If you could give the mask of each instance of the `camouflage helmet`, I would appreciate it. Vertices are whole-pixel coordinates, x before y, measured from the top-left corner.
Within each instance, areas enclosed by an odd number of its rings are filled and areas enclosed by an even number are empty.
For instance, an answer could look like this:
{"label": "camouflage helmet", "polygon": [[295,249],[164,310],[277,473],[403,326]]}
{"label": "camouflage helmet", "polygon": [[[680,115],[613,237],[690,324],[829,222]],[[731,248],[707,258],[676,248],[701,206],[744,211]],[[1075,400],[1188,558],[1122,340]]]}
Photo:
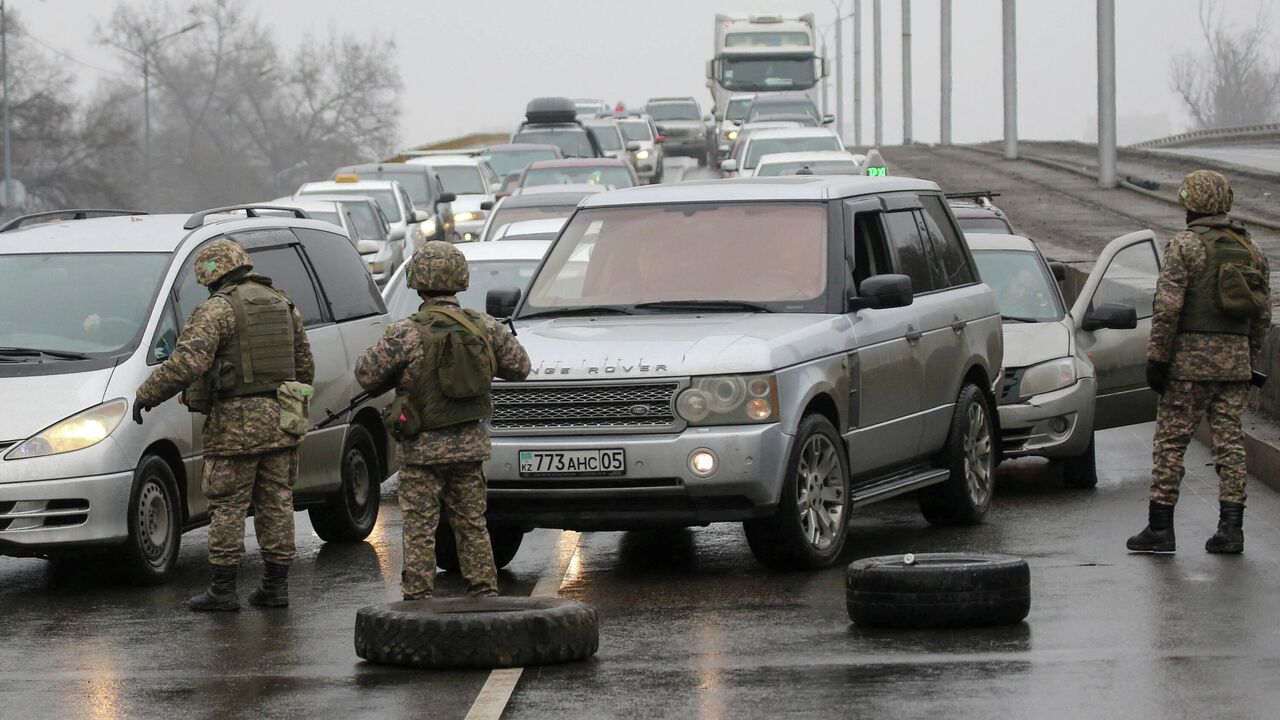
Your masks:
{"label": "camouflage helmet", "polygon": [[1233,200],[1233,192],[1226,177],[1219,173],[1211,170],[1195,170],[1185,177],[1178,192],[1180,204],[1192,212],[1208,215],[1215,215],[1230,212]]}
{"label": "camouflage helmet", "polygon": [[247,252],[236,242],[223,238],[214,241],[197,254],[195,262],[195,272],[197,281],[202,285],[208,287],[233,271],[243,268],[250,269],[254,266]]}
{"label": "camouflage helmet", "polygon": [[465,257],[461,251],[451,243],[443,241],[431,241],[426,243],[413,254],[406,272],[408,286],[419,291],[455,293],[465,291],[469,285],[469,270]]}

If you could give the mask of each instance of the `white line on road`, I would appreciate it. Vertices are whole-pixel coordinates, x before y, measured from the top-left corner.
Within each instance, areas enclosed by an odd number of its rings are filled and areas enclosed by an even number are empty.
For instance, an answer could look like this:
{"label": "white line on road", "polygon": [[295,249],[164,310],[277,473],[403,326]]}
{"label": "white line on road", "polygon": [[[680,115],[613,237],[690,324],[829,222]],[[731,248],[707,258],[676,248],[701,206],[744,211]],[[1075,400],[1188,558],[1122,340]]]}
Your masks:
{"label": "white line on road", "polygon": [[[523,668],[503,668],[492,670],[480,692],[464,720],[499,720],[523,672]],[[562,531],[554,547],[547,571],[535,585],[530,597],[552,597],[557,596],[577,557],[580,532]]]}

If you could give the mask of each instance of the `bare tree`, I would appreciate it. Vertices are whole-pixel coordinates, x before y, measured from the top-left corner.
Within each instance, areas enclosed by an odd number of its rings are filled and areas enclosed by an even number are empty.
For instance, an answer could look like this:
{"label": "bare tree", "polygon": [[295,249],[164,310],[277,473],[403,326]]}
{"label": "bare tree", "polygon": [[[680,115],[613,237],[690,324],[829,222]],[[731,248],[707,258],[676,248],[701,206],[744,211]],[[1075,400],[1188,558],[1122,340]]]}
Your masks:
{"label": "bare tree", "polygon": [[[152,107],[153,182],[149,202],[152,206],[175,208],[263,199],[291,191],[305,172],[321,177],[344,162],[386,154],[396,140],[400,79],[393,60],[394,45],[334,35],[322,41],[307,39],[293,56],[282,56],[267,26],[247,9],[243,0],[202,0],[177,8],[163,0],[153,0],[146,4],[121,4],[98,35],[101,42],[120,49],[122,60],[136,65],[147,56],[153,84]],[[199,22],[199,28],[158,47],[156,40],[183,25]]]}
{"label": "bare tree", "polygon": [[1201,0],[1199,8],[1200,25],[1204,43],[1201,48],[1180,53],[1174,57],[1171,74],[1173,87],[1180,97],[1198,129],[1231,127],[1276,121],[1280,116],[1280,67],[1268,53],[1270,46],[1270,17],[1261,5],[1253,23],[1240,28],[1228,27],[1224,20],[1218,3],[1213,0]]}

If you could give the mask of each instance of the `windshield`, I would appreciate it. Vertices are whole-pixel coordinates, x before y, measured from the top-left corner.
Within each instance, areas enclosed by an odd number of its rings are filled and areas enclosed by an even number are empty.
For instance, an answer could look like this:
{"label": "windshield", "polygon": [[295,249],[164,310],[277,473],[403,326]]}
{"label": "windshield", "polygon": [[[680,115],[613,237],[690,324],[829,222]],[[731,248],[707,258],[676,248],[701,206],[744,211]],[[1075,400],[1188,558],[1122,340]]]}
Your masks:
{"label": "windshield", "polygon": [[790,152],[810,152],[838,150],[842,149],[837,138],[833,135],[817,136],[773,138],[752,138],[746,149],[745,168],[754,168],[761,157],[768,154]]}
{"label": "windshield", "polygon": [[796,175],[801,169],[808,168],[813,175],[860,175],[859,167],[852,161],[828,161],[793,161],[762,164],[756,174],[762,177]]}
{"label": "windshield", "polygon": [[815,62],[811,55],[794,58],[723,58],[721,84],[725,89],[733,91],[763,91],[785,89],[808,89],[816,84],[814,69]]}
{"label": "windshield", "polygon": [[415,207],[428,208],[434,205],[434,196],[430,189],[427,173],[421,171],[415,172],[375,172],[361,172],[360,177],[367,179],[380,179],[397,181],[407,193]]}
{"label": "windshield", "polygon": [[609,125],[593,125],[588,127],[595,137],[602,150],[606,151],[616,151],[622,149],[622,140],[619,131],[615,126]]}
{"label": "windshield", "polygon": [[726,111],[726,118],[731,121],[740,121],[744,120],[747,112],[754,99],[749,97],[729,101]]}
{"label": "windshield", "polygon": [[957,218],[957,222],[963,232],[969,232],[994,233],[997,234],[1012,234],[1012,229],[1006,221],[1000,218],[986,217],[988,218]]}
{"label": "windshield", "polygon": [[445,191],[452,192],[457,195],[472,194],[487,194],[488,190],[479,169],[475,166],[437,166],[433,168],[438,176]]}
{"label": "windshield", "polygon": [[750,122],[769,117],[802,115],[817,119],[817,114],[814,105],[810,102],[798,100],[794,102],[785,103],[775,102],[764,104],[758,104],[752,107],[746,121]]}
{"label": "windshield", "polygon": [[696,104],[691,102],[666,102],[651,104],[646,107],[646,111],[656,122],[676,120],[699,120],[699,110]]}
{"label": "windshield", "polygon": [[[469,262],[470,278],[468,289],[457,294],[460,306],[484,312],[488,291],[494,289],[517,288],[525,290],[537,267],[539,260],[494,260],[496,261]],[[387,305],[392,320],[404,319],[417,312],[422,302],[417,292],[406,285],[404,273],[400,273],[394,290],[390,295]],[[528,235],[519,239],[531,239]]]}
{"label": "windshield", "polygon": [[595,157],[595,152],[584,129],[575,128],[520,130],[512,140],[513,143],[543,144],[551,144],[560,148],[565,157]]}
{"label": "windshield", "polygon": [[728,33],[725,37],[724,43],[725,47],[791,47],[800,48],[812,45],[808,32],[791,32],[742,32]]}
{"label": "windshield", "polygon": [[513,172],[521,171],[530,164],[537,161],[556,159],[557,155],[552,149],[532,149],[528,150],[510,150],[484,154],[483,158],[493,169],[498,177],[504,177]]}
{"label": "windshield", "polygon": [[620,121],[619,125],[627,141],[633,141],[650,142],[654,139],[648,122],[643,120],[627,120],[625,121]]}
{"label": "windshield", "polygon": [[0,316],[0,346],[80,353],[119,353],[132,347],[148,319],[157,287],[169,262],[168,253],[51,253],[35,255],[0,255],[0,307],[7,309]]}
{"label": "windshield", "polygon": [[355,227],[359,237],[363,239],[380,240],[382,235],[381,223],[374,209],[366,203],[351,202],[353,203],[344,203],[344,207]]}
{"label": "windshield", "polygon": [[1026,321],[1042,322],[1055,321],[1063,318],[1063,311],[1059,304],[1059,297],[1054,287],[1054,282],[1037,253],[1026,251],[1001,251],[988,250],[972,252],[982,280],[993,289],[1001,315]]}
{"label": "windshield", "polygon": [[598,166],[596,167],[560,167],[531,169],[526,172],[522,187],[528,187],[561,184],[581,184],[608,185],[618,188],[632,187],[633,183],[630,173],[627,168],[618,166]]}
{"label": "windshield", "polygon": [[315,194],[338,195],[357,195],[372,198],[376,202],[391,223],[401,222],[402,217],[393,190],[377,190],[366,188],[353,187],[351,188],[302,191],[300,195]]}
{"label": "windshield", "polygon": [[[579,211],[562,233],[529,293],[522,315],[550,309],[605,305],[624,306],[661,301],[736,301],[766,303],[775,311],[824,312],[827,280],[827,231],[825,206],[819,203],[708,203],[660,206],[604,208]],[[681,258],[701,258],[702,262],[677,262]]]}
{"label": "windshield", "polygon": [[556,205],[536,207],[520,207],[508,208],[504,206],[499,207],[491,219],[488,226],[485,240],[489,240],[503,227],[508,224],[528,220],[548,219],[560,217],[566,217],[572,214],[577,205]]}

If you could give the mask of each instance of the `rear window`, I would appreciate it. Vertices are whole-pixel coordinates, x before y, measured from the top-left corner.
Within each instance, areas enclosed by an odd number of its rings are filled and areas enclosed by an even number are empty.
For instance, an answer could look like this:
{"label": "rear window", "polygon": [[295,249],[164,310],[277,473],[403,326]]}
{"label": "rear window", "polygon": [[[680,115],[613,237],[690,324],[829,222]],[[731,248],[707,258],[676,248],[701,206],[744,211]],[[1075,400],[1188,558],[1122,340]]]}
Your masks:
{"label": "rear window", "polygon": [[630,121],[621,121],[619,124],[625,137],[629,141],[640,141],[645,142],[654,140],[648,122],[641,120],[634,120]]}
{"label": "rear window", "polygon": [[688,120],[699,120],[699,108],[695,103],[687,102],[664,102],[647,105],[646,111],[655,121]]}
{"label": "rear window", "polygon": [[607,185],[617,188],[631,187],[633,183],[631,175],[627,168],[618,166],[599,166],[597,167],[562,167],[531,169],[527,170],[522,186],[527,187],[562,184],[582,184]]}
{"label": "rear window", "polygon": [[585,129],[573,127],[553,129],[539,129],[535,128],[520,130],[512,139],[512,143],[547,144],[558,146],[566,157],[595,157],[595,151]]}
{"label": "rear window", "polygon": [[439,178],[445,191],[454,193],[458,195],[469,194],[486,194],[488,190],[478,167],[457,165],[458,166],[435,166],[435,171]]}
{"label": "rear window", "polygon": [[1012,234],[1012,230],[1009,224],[1004,219],[992,217],[990,218],[957,218],[956,221],[962,231],[969,232],[1005,234]]}
{"label": "rear window", "polygon": [[349,241],[339,235],[300,227],[294,233],[300,238],[318,276],[336,321],[341,321],[380,314],[383,310],[378,290],[364,263]]}
{"label": "rear window", "polygon": [[561,217],[567,217],[574,212],[576,205],[552,205],[554,206],[508,208],[504,206],[499,208],[492,217],[489,224],[489,235],[486,240],[490,238],[500,229],[508,224],[527,220],[546,219]]}
{"label": "rear window", "polygon": [[622,142],[618,129],[611,125],[605,126],[598,126],[594,125],[588,127],[596,139],[598,143],[604,151],[616,151],[622,149]]}
{"label": "rear window", "polygon": [[769,138],[752,138],[746,149],[745,168],[754,168],[762,156],[770,154],[789,152],[812,152],[838,150],[842,149],[838,139],[833,135],[816,136]]}

